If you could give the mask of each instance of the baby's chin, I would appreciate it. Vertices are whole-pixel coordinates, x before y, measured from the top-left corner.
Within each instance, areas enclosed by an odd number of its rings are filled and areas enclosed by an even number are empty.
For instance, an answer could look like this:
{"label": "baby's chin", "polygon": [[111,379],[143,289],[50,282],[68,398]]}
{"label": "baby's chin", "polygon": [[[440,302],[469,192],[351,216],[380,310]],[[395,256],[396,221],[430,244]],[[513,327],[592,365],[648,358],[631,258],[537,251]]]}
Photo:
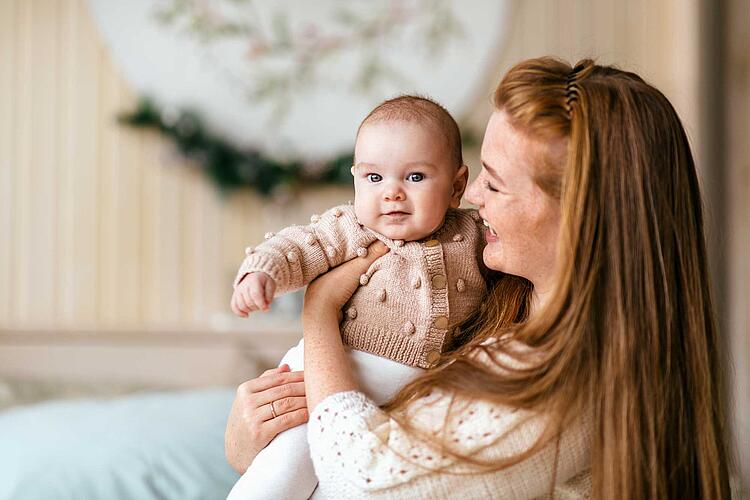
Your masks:
{"label": "baby's chin", "polygon": [[421,229],[398,227],[387,227],[377,228],[373,228],[382,235],[392,240],[415,241],[421,240],[431,235],[434,231],[434,229]]}

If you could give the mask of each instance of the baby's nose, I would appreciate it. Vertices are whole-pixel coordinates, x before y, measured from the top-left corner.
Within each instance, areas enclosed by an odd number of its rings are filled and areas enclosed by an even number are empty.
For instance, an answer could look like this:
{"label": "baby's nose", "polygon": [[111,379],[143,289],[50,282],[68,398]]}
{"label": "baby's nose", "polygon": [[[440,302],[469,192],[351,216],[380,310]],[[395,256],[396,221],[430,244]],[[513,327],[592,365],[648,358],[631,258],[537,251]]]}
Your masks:
{"label": "baby's nose", "polygon": [[390,201],[404,201],[405,197],[404,191],[398,186],[388,186],[384,192],[384,196],[385,200]]}

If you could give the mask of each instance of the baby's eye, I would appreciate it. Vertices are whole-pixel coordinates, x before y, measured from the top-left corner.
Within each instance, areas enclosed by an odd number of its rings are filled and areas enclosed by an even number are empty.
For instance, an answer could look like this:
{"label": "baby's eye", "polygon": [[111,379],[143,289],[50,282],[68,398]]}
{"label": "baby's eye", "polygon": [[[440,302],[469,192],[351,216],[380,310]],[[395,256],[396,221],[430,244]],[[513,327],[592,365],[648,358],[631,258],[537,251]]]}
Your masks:
{"label": "baby's eye", "polygon": [[425,176],[421,173],[417,172],[415,173],[411,173],[407,176],[407,180],[413,182],[419,182],[423,180]]}
{"label": "baby's eye", "polygon": [[381,181],[383,177],[379,174],[375,173],[371,173],[366,175],[369,182],[376,183]]}

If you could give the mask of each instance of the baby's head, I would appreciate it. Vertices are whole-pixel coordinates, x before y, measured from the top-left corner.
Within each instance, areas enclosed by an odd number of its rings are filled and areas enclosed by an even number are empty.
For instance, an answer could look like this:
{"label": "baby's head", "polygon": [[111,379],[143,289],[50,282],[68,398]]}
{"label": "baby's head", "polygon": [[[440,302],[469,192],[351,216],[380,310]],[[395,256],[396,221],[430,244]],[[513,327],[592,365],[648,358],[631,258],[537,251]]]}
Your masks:
{"label": "baby's head", "polygon": [[355,191],[355,211],[360,223],[391,239],[411,241],[427,237],[442,225],[448,207],[458,207],[468,179],[467,167],[463,165],[460,133],[456,122],[442,106],[426,98],[414,96],[401,96],[381,103],[361,123],[357,135],[353,172]]}

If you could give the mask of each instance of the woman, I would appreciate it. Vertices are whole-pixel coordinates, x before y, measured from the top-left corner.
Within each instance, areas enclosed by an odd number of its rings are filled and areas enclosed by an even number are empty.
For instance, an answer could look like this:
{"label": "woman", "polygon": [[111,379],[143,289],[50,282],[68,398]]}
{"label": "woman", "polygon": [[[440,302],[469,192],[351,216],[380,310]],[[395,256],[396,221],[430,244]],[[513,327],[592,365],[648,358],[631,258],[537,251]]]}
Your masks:
{"label": "woman", "polygon": [[[546,57],[522,62],[508,72],[494,94],[495,111],[489,121],[482,147],[483,170],[466,194],[488,224],[485,265],[503,273],[464,344],[446,355],[439,366],[405,388],[384,411],[358,392],[338,332],[338,315],[361,274],[377,256],[377,251],[337,268],[308,287],[303,315],[306,367],[302,391],[302,375],[277,370],[241,386],[228,427],[226,451],[231,463],[240,470],[276,433],[305,419],[304,394],[310,411],[309,438],[321,496],[533,497],[550,491],[589,494],[596,498],[729,498],[728,462],[719,348],[709,292],[700,195],[694,164],[683,128],[667,98],[634,74],[584,61],[574,66]],[[532,284],[530,296],[524,295],[515,275]]]}

